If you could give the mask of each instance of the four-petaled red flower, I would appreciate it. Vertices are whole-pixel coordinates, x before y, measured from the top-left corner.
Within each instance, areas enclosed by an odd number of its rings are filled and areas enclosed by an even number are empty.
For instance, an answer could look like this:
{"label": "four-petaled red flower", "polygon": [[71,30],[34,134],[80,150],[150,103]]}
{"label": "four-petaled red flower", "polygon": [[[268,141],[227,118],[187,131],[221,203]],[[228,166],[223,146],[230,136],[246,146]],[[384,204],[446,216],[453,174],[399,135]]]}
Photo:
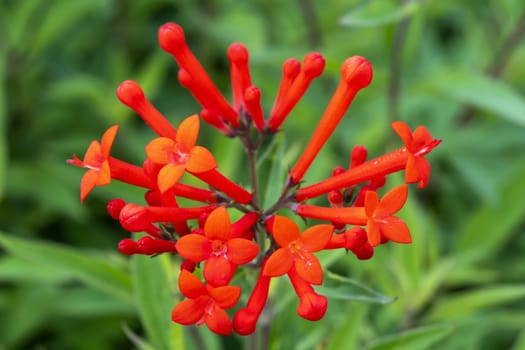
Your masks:
{"label": "four-petaled red flower", "polygon": [[259,251],[259,247],[255,242],[242,238],[230,238],[231,230],[231,223],[226,208],[221,206],[212,211],[208,217],[204,226],[204,235],[194,233],[181,237],[177,242],[176,246],[177,250],[182,257],[196,263],[205,261],[203,274],[206,281],[211,285],[218,286],[227,284],[232,278],[237,266],[248,263],[255,258]]}
{"label": "four-petaled red flower", "polygon": [[150,142],[146,147],[146,152],[148,159],[155,163],[164,165],[159,172],[157,182],[160,191],[163,193],[173,187],[183,175],[186,170],[190,172],[201,173],[211,170],[217,167],[216,161],[211,153],[205,148],[201,146],[195,146],[199,130],[199,117],[196,115],[192,115],[181,122],[177,129],[176,140],[166,137],[157,138]]}
{"label": "four-petaled red flower", "polygon": [[287,273],[294,267],[299,276],[307,282],[313,284],[317,285],[322,283],[322,269],[318,259],[312,253],[322,250],[330,240],[333,230],[333,225],[316,225],[305,230],[301,236],[299,228],[295,222],[286,217],[277,215],[274,219],[272,233],[276,242],[281,248],[277,249],[269,258],[263,270],[263,274],[269,276],[280,276]]}
{"label": "four-petaled red flower", "polygon": [[80,198],[82,203],[95,186],[101,186],[109,184],[111,181],[111,172],[109,162],[110,151],[119,127],[118,124],[107,129],[103,135],[100,143],[96,140],[92,141],[88,148],[82,162],[75,154],[72,159],[67,160],[68,163],[76,166],[83,167],[88,169],[82,177],[80,188]]}
{"label": "four-petaled red flower", "polygon": [[373,191],[367,191],[365,195],[365,211],[368,218],[366,226],[369,241],[372,246],[376,246],[380,244],[382,235],[391,240],[400,243],[411,243],[411,236],[408,228],[404,221],[397,217],[392,216],[401,209],[406,201],[408,194],[408,190],[407,185],[401,185],[389,191],[379,200],[377,192]]}
{"label": "four-petaled red flower", "polygon": [[232,324],[230,319],[225,310],[233,307],[239,299],[241,291],[241,287],[229,286],[213,287],[209,285],[205,285],[195,276],[186,270],[182,270],[179,277],[179,288],[181,292],[187,299],[181,302],[175,306],[172,312],[172,320],[180,324],[187,325],[197,324],[199,326],[205,323],[210,330],[218,334],[225,335],[231,334],[232,328]]}

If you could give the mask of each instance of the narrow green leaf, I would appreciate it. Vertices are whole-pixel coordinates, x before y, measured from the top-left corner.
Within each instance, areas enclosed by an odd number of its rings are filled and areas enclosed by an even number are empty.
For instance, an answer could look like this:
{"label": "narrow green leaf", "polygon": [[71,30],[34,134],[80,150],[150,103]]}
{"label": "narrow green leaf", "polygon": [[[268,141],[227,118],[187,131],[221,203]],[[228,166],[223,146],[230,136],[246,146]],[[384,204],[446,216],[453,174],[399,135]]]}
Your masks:
{"label": "narrow green leaf", "polygon": [[365,304],[356,304],[351,307],[351,312],[346,313],[345,318],[341,326],[335,329],[328,338],[328,344],[325,350],[355,349],[358,349],[359,343],[359,337],[362,325],[364,324],[367,307]]}
{"label": "narrow green leaf", "polygon": [[508,303],[517,301],[525,298],[525,285],[501,285],[490,287],[484,287],[471,291],[459,293],[442,298],[438,302],[427,317],[432,320],[450,320],[451,318],[464,316],[472,314],[486,308],[495,307]]}
{"label": "narrow green leaf", "polygon": [[328,298],[343,300],[348,300],[384,304],[388,304],[393,302],[397,299],[386,296],[372,289],[357,281],[334,273],[326,270],[324,276],[333,282],[325,285],[319,286],[315,288],[317,292],[324,295]]}
{"label": "narrow green leaf", "polygon": [[504,119],[521,126],[525,126],[525,99],[511,87],[501,81],[484,76],[479,73],[473,73],[465,71],[452,70],[450,71],[441,72],[428,80],[434,88],[451,99],[486,110],[493,112]]}
{"label": "narrow green leaf", "polygon": [[160,350],[180,349],[184,348],[184,338],[181,326],[171,321],[171,311],[176,302],[173,289],[175,274],[169,255],[165,254],[155,257],[151,257],[140,255],[133,256],[132,261],[132,269],[133,289],[143,324],[148,336],[149,341],[155,349]]}
{"label": "narrow green leaf", "polygon": [[8,163],[7,142],[7,100],[6,96],[7,92],[6,85],[6,66],[7,56],[6,51],[0,45],[0,203],[3,197]]}
{"label": "narrow green leaf", "polygon": [[7,252],[13,255],[27,260],[35,264],[35,268],[41,265],[54,269],[74,274],[76,277],[87,285],[113,296],[125,302],[132,303],[131,288],[131,281],[128,275],[119,267],[115,266],[111,261],[116,261],[116,257],[109,254],[105,255],[98,255],[81,251],[65,246],[54,243],[42,241],[26,239],[3,233],[0,233],[0,246],[7,250]]}
{"label": "narrow green leaf", "polygon": [[428,349],[442,339],[451,333],[455,329],[449,325],[436,325],[432,326],[422,327],[409,330],[395,335],[382,338],[369,344],[366,348],[368,350],[411,350],[409,349],[419,350]]}
{"label": "narrow green leaf", "polygon": [[378,1],[371,1],[363,2],[352,11],[344,15],[339,21],[342,26],[353,27],[376,27],[397,22],[408,16],[412,15],[418,11],[422,7],[421,1],[417,1],[407,2],[399,7],[399,2],[385,0]]}

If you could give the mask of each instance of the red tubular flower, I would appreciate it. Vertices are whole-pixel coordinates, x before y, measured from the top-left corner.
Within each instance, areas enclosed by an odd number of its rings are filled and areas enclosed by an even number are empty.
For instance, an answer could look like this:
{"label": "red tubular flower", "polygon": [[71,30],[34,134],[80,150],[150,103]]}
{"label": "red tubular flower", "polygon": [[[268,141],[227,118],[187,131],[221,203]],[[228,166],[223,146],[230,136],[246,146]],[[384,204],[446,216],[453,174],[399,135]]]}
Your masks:
{"label": "red tubular flower", "polygon": [[284,84],[288,85],[289,80],[294,80],[287,90],[285,86],[280,87],[278,95],[268,121],[268,125],[273,132],[277,131],[291,111],[306,91],[312,80],[321,74],[325,65],[325,61],[321,54],[313,52],[308,54],[304,57],[303,66],[296,78],[290,79],[295,75],[296,65],[293,61],[286,61],[290,62],[285,68],[283,65],[283,70],[288,70],[291,72],[283,72],[283,80],[288,79]]}
{"label": "red tubular flower", "polygon": [[328,304],[328,300],[325,296],[317,294],[310,284],[307,283],[293,267],[288,273],[288,276],[300,300],[300,303],[297,309],[297,314],[301,317],[311,321],[316,321],[322,318],[326,312]]}
{"label": "red tubular flower", "polygon": [[109,184],[111,181],[111,173],[110,166],[108,161],[111,148],[115,138],[118,129],[118,125],[115,125],[106,130],[106,131],[103,135],[100,143],[95,140],[90,143],[82,162],[75,154],[72,159],[67,160],[68,163],[76,166],[83,167],[88,169],[82,177],[80,188],[80,199],[82,203],[95,186],[101,186]]}
{"label": "red tubular flower", "polygon": [[273,222],[272,234],[276,242],[281,248],[278,249],[269,257],[263,270],[263,274],[274,277],[284,275],[294,268],[301,277],[310,284],[321,284],[323,278],[321,266],[318,259],[312,254],[324,248],[329,241],[332,235],[333,229],[332,225],[316,225],[305,230],[301,236],[299,227],[291,220],[283,216],[276,215]]}
{"label": "red tubular flower", "polygon": [[194,176],[205,182],[217,190],[222,192],[235,201],[241,204],[246,204],[251,202],[252,198],[252,194],[223,175],[216,169],[212,169],[212,170],[204,172],[199,173],[195,173],[191,172]]}
{"label": "red tubular flower", "polygon": [[392,215],[400,210],[406,201],[408,194],[408,189],[406,185],[402,185],[393,189],[386,193],[380,201],[375,191],[367,191],[365,197],[365,207],[327,208],[301,204],[297,205],[295,210],[298,215],[305,217],[362,226],[367,226],[368,240],[372,246],[377,246],[381,240],[381,234],[393,241],[400,243],[411,243],[410,233],[405,223],[400,219]]}
{"label": "red tubular flower", "polygon": [[247,48],[243,45],[239,43],[235,43],[230,45],[227,51],[227,55],[230,62],[230,72],[231,76],[232,92],[235,110],[239,111],[242,105],[244,105],[244,95],[246,90],[251,84],[251,78],[248,64],[249,60],[249,54]]}
{"label": "red tubular flower", "polygon": [[399,170],[406,169],[407,173],[405,179],[407,183],[411,183],[419,181],[419,188],[427,184],[430,170],[427,162],[423,157],[442,142],[438,139],[432,139],[425,127],[418,127],[418,133],[410,134],[407,126],[401,122],[396,122],[391,125],[396,131],[396,132],[403,135],[402,139],[405,143],[405,147],[370,160],[350,169],[344,173],[303,188],[298,190],[295,197],[298,202],[319,196],[332,190],[339,189],[352,186],[359,183],[390,174]]}
{"label": "red tubular flower", "polygon": [[[257,322],[265,306],[268,296],[271,278],[270,276],[266,276],[262,273],[260,273],[256,285],[254,286],[245,308],[239,309],[235,314],[233,320],[233,327],[236,333],[243,335],[247,335],[251,334],[255,331]],[[261,270],[264,269],[264,261]]]}
{"label": "red tubular flower", "polygon": [[342,78],[338,87],[326,109],[306,148],[297,162],[290,172],[289,176],[294,183],[298,184],[322,147],[333,132],[353,100],[358,91],[366,87],[370,84],[372,77],[372,69],[370,63],[362,57],[358,56],[348,58],[343,64],[341,70]]}
{"label": "red tubular flower", "polygon": [[155,132],[162,137],[167,137],[175,140],[176,134],[176,130],[166,118],[149,102],[140,86],[135,82],[131,80],[127,80],[120,84],[117,90],[117,96],[122,103],[136,111],[148,125]]}
{"label": "red tubular flower", "polygon": [[214,127],[219,131],[225,135],[232,138],[235,134],[234,130],[222,119],[219,113],[213,110],[209,109],[203,109],[201,112],[201,116],[204,121]]}
{"label": "red tubular flower", "polygon": [[149,255],[164,253],[169,252],[176,253],[175,242],[170,241],[162,239],[155,239],[149,236],[146,236],[141,238],[136,242],[131,239],[125,239],[120,242],[118,248],[120,252],[126,255],[140,254]]}
{"label": "red tubular flower", "polygon": [[261,131],[265,128],[264,119],[261,103],[261,93],[259,89],[255,86],[250,86],[245,90],[244,97],[244,103],[246,111],[253,121],[254,125],[257,130]]}
{"label": "red tubular flower", "polygon": [[232,278],[236,268],[239,265],[245,264],[254,259],[258,253],[259,247],[256,243],[242,238],[231,238],[231,224],[226,208],[221,206],[217,208],[211,213],[207,219],[204,228],[204,235],[196,234],[191,234],[181,237],[177,242],[176,247],[180,255],[186,259],[195,262],[205,261],[203,274],[206,281],[210,284],[216,286],[227,285]]}
{"label": "red tubular flower", "polygon": [[214,209],[214,205],[205,206],[193,208],[163,207],[145,206],[141,206],[134,204],[127,204],[120,212],[119,220],[123,228],[131,232],[135,232],[148,231],[152,224],[158,222],[163,223],[184,221],[197,218],[204,212],[208,212]]}
{"label": "red tubular flower", "polygon": [[149,159],[155,163],[164,165],[158,174],[157,180],[159,189],[162,193],[173,187],[187,170],[193,173],[200,173],[209,171],[217,167],[214,157],[206,148],[199,146],[195,146],[199,130],[199,119],[197,115],[191,115],[180,123],[175,141],[169,138],[163,137],[155,139],[146,146],[146,153]]}
{"label": "red tubular flower", "polygon": [[367,242],[367,236],[366,231],[359,227],[354,227],[347,230],[341,234],[334,234],[324,249],[335,249],[344,248],[353,251]]}
{"label": "red tubular flower", "polygon": [[251,230],[256,223],[258,219],[258,214],[255,212],[249,212],[245,214],[231,226],[230,239],[235,238],[247,238],[247,232],[251,231]]}
{"label": "red tubular flower", "polygon": [[192,80],[191,89],[192,93],[203,107],[214,110],[218,112],[235,127],[239,127],[238,114],[219,91],[197,59],[193,54],[187,45],[182,27],[174,23],[166,23],[160,27],[158,34],[158,38],[161,48],[173,56],[180,68],[184,69],[188,73]]}
{"label": "red tubular flower", "polygon": [[177,323],[184,325],[188,325],[197,324],[198,327],[205,323],[209,329],[217,334],[226,335],[231,334],[232,328],[232,324],[225,310],[234,307],[240,296],[241,288],[234,286],[223,286],[214,288],[208,285],[204,285],[199,279],[183,268],[180,273],[178,285],[181,293],[187,298],[175,306],[172,312],[172,320]]}
{"label": "red tubular flower", "polygon": [[217,202],[217,198],[215,197],[215,193],[212,191],[192,186],[180,183],[175,183],[171,189],[174,195],[194,200],[202,202],[214,203]]}

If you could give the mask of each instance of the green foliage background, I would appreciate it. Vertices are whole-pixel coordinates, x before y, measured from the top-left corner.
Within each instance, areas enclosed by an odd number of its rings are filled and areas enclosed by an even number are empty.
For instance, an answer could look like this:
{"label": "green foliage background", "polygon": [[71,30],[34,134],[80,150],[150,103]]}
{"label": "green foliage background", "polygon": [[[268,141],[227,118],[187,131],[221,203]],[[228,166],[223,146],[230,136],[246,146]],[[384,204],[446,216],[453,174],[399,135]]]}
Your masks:
{"label": "green foliage background", "polygon": [[[380,246],[372,260],[363,262],[343,253],[322,255],[326,267],[380,292],[381,296],[351,283],[333,298],[324,321],[309,323],[295,314],[296,301],[289,285],[274,295],[273,318],[262,325],[271,328],[267,341],[271,349],[525,349],[525,5],[522,0],[401,1],[387,0],[284,1],[98,0],[1,0],[0,9],[0,231],[0,349],[107,349],[140,347],[146,349],[249,348],[261,340],[237,337],[219,338],[203,327],[196,332],[170,323],[170,310],[179,298],[174,294],[177,271],[168,258],[121,257],[116,250],[117,242],[128,235],[104,213],[106,200],[120,196],[140,203],[140,191],[119,183],[94,190],[83,207],[77,198],[81,171],[64,163],[74,152],[80,154],[112,124],[122,125],[113,150],[118,157],[137,163],[144,159],[144,146],[153,135],[134,113],[119,103],[114,92],[119,83],[129,78],[138,81],[158,108],[175,123],[200,109],[188,93],[177,84],[175,62],[157,46],[156,31],[167,20],[181,24],[194,51],[219,87],[229,95],[229,73],[225,51],[230,42],[241,41],[250,49],[253,82],[262,89],[264,107],[269,111],[279,82],[281,62],[290,57],[302,58],[309,50],[321,51],[328,62],[322,79],[317,79],[287,121],[276,167],[285,170],[302,150],[337,84],[340,64],[347,56],[363,55],[373,63],[375,77],[370,87],[361,92],[305,179],[309,182],[326,177],[334,165],[346,165],[352,145],[365,144],[373,156],[400,145],[388,123],[399,118],[413,126],[424,125],[444,143],[428,156],[433,170],[428,189],[413,192],[402,215],[413,232],[414,245]],[[204,126],[199,142],[212,149],[223,172],[242,183],[247,175],[239,173],[242,148]],[[388,297],[397,297],[394,303],[382,304]]]}

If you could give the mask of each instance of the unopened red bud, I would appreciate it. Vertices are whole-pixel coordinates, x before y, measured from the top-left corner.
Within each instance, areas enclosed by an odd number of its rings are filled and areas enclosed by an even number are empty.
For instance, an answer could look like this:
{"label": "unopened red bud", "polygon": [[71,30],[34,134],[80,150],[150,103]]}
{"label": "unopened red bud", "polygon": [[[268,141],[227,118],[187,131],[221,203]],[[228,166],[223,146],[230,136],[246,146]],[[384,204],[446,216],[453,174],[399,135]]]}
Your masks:
{"label": "unopened red bud", "polygon": [[145,101],[145,96],[143,91],[139,85],[135,81],[129,80],[125,80],[127,81],[122,82],[117,89],[117,96],[122,103],[127,106],[131,108],[136,109],[139,105]]}
{"label": "unopened red bud", "polygon": [[237,63],[244,63],[248,61],[249,56],[247,48],[242,44],[240,43],[234,43],[229,46],[227,53],[228,57],[232,62]]}
{"label": "unopened red bud", "polygon": [[301,68],[301,64],[300,63],[297,59],[291,58],[287,60],[283,64],[282,68],[283,72],[283,76],[287,78],[292,80],[295,79],[300,72]]}
{"label": "unopened red bud", "polygon": [[334,207],[340,207],[343,201],[343,196],[340,191],[336,190],[332,190],[334,191],[330,191],[328,195],[328,200],[331,206]]}
{"label": "unopened red bud", "polygon": [[144,207],[133,204],[126,204],[122,209],[120,213],[119,219],[122,226],[125,230],[132,232],[140,232],[148,230],[152,222],[149,221],[147,212]]}
{"label": "unopened red bud", "polygon": [[196,267],[196,263],[188,260],[186,260],[181,264],[180,268],[182,272],[182,270],[186,270],[189,272],[194,272]]}
{"label": "unopened red bud", "polygon": [[370,62],[363,57],[359,56],[354,56],[349,58],[343,63],[342,68],[342,76],[345,81],[355,89],[361,89],[369,85],[372,79],[373,74],[372,69]]}
{"label": "unopened red bud", "polygon": [[151,190],[152,191],[147,191],[144,196],[145,199],[149,206],[160,206],[161,204],[161,196],[159,192]]}
{"label": "unopened red bud", "polygon": [[366,231],[359,227],[355,227],[348,230],[344,233],[345,237],[345,248],[353,251],[361,247],[366,243],[367,243],[367,236]]}
{"label": "unopened red bud", "polygon": [[352,168],[361,164],[365,162],[367,158],[368,153],[367,148],[361,145],[357,145],[355,146],[354,146],[351,153],[351,157],[350,168]]}
{"label": "unopened red bud", "polygon": [[374,249],[370,243],[366,242],[365,244],[358,248],[353,251],[356,256],[359,260],[367,260],[371,258],[374,254]]}
{"label": "unopened red bud", "polygon": [[327,298],[325,296],[313,293],[308,293],[301,296],[300,300],[300,304],[297,309],[298,315],[308,320],[312,321],[316,321],[322,318],[326,312],[327,308],[328,302]]}
{"label": "unopened red bud", "polygon": [[130,238],[126,238],[126,239],[121,240],[118,245],[118,250],[123,254],[128,255],[132,255],[137,253],[138,251],[137,243],[131,239]]}
{"label": "unopened red bud", "polygon": [[181,68],[182,69],[179,69],[177,76],[180,84],[184,87],[190,89],[191,86],[193,81],[190,75],[186,70]]}
{"label": "unopened red bud", "polygon": [[120,212],[122,209],[126,204],[124,200],[119,198],[115,198],[115,199],[110,200],[107,205],[107,210],[109,214],[113,219],[118,220],[119,218]]}
{"label": "unopened red bud", "polygon": [[184,32],[182,28],[178,25],[174,23],[166,23],[159,28],[158,35],[158,40],[161,47],[165,52],[171,53],[176,52],[181,46],[185,46],[186,42]]}
{"label": "unopened red bud", "polygon": [[332,176],[336,176],[341,174],[345,172],[346,171],[343,167],[339,166],[336,166],[332,171]]}
{"label": "unopened red bud", "polygon": [[325,66],[325,60],[321,54],[317,52],[313,52],[306,55],[303,62],[303,70],[308,76],[313,77],[317,77],[322,73]]}

